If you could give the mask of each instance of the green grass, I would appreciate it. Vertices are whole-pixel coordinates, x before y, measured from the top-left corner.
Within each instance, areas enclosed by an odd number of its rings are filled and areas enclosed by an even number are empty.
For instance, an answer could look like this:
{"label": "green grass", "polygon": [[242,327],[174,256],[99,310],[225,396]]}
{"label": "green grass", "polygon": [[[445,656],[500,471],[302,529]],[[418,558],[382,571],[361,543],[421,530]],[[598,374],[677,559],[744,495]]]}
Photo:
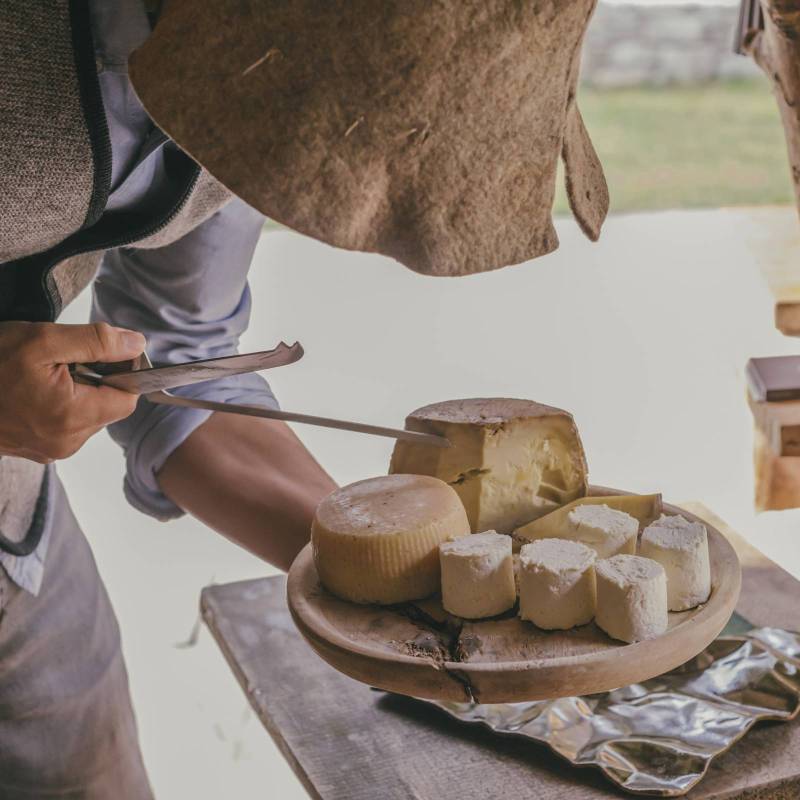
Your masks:
{"label": "green grass", "polygon": [[[603,164],[610,191],[612,212],[658,209],[793,203],[793,196],[779,112],[766,80],[755,79],[746,81],[711,83],[700,86],[603,90],[583,88],[578,97],[584,120]],[[568,211],[562,180],[558,182],[555,213]]]}

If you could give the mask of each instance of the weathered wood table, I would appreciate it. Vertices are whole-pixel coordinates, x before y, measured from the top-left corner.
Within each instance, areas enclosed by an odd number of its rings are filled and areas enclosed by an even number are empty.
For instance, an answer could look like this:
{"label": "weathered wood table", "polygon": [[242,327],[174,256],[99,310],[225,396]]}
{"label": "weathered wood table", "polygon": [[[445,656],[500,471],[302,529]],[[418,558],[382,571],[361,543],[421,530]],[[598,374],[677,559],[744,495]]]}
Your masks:
{"label": "weathered wood table", "polygon": [[[627,796],[592,769],[576,769],[537,744],[516,738],[502,738],[478,726],[461,724],[427,704],[375,691],[336,672],[313,653],[294,628],[285,603],[285,578],[275,577],[205,588],[200,599],[203,616],[257,714],[313,799],[323,800],[488,800],[501,797],[517,800],[594,800]],[[800,796],[800,722],[779,724],[761,723],[713,763],[707,776],[687,797],[693,800],[798,800]],[[763,556],[701,506],[687,504],[688,509],[705,518],[729,536],[743,563],[743,587],[737,611],[755,625],[800,629],[800,582]]]}

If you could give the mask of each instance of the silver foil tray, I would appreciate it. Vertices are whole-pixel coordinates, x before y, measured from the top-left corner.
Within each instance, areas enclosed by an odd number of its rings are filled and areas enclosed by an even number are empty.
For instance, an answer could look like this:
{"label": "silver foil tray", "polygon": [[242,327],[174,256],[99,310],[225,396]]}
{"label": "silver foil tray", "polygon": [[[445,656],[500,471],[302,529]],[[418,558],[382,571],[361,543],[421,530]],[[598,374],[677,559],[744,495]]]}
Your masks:
{"label": "silver foil tray", "polygon": [[590,766],[600,769],[611,782],[633,794],[673,797],[685,794],[702,780],[712,759],[729,749],[759,720],[787,721],[796,717],[800,708],[800,634],[773,628],[759,628],[740,635],[723,635],[688,663],[657,678],[602,694],[509,704],[432,703],[460,721],[483,724],[499,734],[525,737],[543,745],[576,766]]}

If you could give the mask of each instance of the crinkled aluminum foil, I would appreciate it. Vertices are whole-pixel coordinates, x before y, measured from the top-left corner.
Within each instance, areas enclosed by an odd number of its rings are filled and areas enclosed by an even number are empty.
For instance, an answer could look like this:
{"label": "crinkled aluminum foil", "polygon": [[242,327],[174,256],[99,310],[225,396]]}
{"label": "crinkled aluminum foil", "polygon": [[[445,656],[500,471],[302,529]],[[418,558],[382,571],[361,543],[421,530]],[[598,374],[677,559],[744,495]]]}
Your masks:
{"label": "crinkled aluminum foil", "polygon": [[432,703],[461,721],[482,723],[498,733],[522,736],[541,742],[576,766],[590,765],[598,768],[613,782],[630,793],[658,796],[679,796],[689,791],[701,780],[713,758],[727,750],[759,720],[793,720],[800,708],[800,634],[773,628],[759,628],[738,636],[721,636],[695,658],[665,675],[603,694],[512,704]]}

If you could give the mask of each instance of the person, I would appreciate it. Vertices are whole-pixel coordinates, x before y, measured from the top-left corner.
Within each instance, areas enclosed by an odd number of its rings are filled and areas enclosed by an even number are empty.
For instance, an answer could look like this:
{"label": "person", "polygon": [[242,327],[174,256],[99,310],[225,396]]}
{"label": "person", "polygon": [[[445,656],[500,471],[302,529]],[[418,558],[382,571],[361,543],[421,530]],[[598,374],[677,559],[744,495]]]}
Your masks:
{"label": "person", "polygon": [[[154,16],[139,0],[33,0],[6,4],[0,14],[0,318],[0,799],[44,798],[142,800],[153,797],[140,754],[116,619],[87,543],[73,515],[52,462],[69,457],[105,425],[125,452],[125,496],[137,509],[163,520],[188,512],[233,541],[284,570],[308,539],[311,519],[318,501],[336,485],[284,423],[152,404],[120,390],[74,384],[69,364],[125,361],[146,350],[153,362],[169,363],[233,354],[251,313],[247,274],[264,218],[228,192],[153,125],[132,91],[126,72],[127,56],[149,36]],[[263,378],[247,374],[175,390],[197,398],[277,406]],[[56,323],[57,313],[95,273],[92,321],[82,326]]]}

